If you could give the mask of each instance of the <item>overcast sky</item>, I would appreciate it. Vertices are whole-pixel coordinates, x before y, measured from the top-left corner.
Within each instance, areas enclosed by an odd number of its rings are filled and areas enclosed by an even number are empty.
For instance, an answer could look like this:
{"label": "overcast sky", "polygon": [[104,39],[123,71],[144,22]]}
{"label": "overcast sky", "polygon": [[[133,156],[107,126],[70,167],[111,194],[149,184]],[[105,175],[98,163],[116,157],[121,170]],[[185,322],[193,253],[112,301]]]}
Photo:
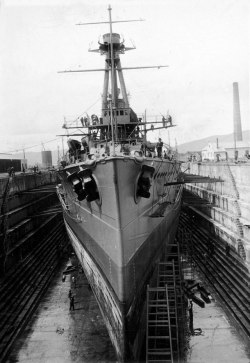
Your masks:
{"label": "overcast sky", "polygon": [[[169,110],[177,127],[170,130],[170,139],[178,144],[216,134],[227,134],[233,132],[233,82],[239,83],[242,130],[250,129],[249,104],[249,0],[111,0],[113,20],[134,19],[146,19],[142,22],[113,24],[113,31],[122,34],[128,47],[133,41],[137,48],[121,56],[122,66],[169,65],[170,68],[123,71],[131,106],[138,113],[142,113],[146,109],[148,114],[164,114]],[[100,112],[103,76],[101,72],[66,74],[59,74],[58,71],[68,69],[103,68],[104,57],[88,51],[90,43],[95,47],[101,35],[109,30],[107,25],[75,26],[79,22],[104,21],[108,19],[108,2],[95,0],[1,0],[0,16],[1,83],[0,106],[0,152],[6,152],[38,145],[33,151],[41,150],[41,142],[45,144],[45,149],[56,149],[57,145],[61,146],[61,139],[47,143],[63,132],[61,127],[64,119],[73,120],[86,111],[90,114]]]}

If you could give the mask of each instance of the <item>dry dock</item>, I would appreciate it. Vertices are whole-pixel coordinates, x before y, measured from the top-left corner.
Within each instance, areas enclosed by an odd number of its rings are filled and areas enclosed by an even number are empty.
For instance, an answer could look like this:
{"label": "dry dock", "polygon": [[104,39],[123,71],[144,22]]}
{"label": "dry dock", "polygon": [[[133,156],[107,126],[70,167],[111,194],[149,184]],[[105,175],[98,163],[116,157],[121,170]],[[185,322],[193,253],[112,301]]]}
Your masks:
{"label": "dry dock", "polygon": [[[66,260],[54,278],[46,294],[42,299],[36,312],[14,346],[7,362],[44,363],[66,363],[76,362],[80,363],[99,362],[116,362],[116,356],[111,344],[93,293],[89,290],[87,281],[84,275],[78,271],[76,275],[76,288],[72,280],[72,275],[67,275],[66,280],[62,282],[62,271],[66,268]],[[212,302],[202,309],[194,304],[194,329],[201,328],[201,334],[197,329],[197,335],[189,337],[186,363],[237,363],[250,363],[250,353],[249,348],[238,333],[236,328],[231,324],[216,298],[212,295]],[[75,296],[75,310],[70,312],[68,293],[70,288]]]}
{"label": "dry dock", "polygon": [[[248,175],[249,165],[198,165],[198,170],[194,170],[197,174],[217,176],[223,174],[223,183],[187,186],[187,191],[193,195],[184,196],[184,202],[187,207],[181,214],[178,236],[179,244],[185,242],[183,248],[189,248],[195,267],[192,274],[211,294],[211,302],[206,304],[204,309],[193,303],[193,319],[194,335],[190,334],[189,326],[190,320],[187,312],[187,323],[184,328],[187,339],[185,346],[186,359],[180,363],[237,363],[250,363],[250,327],[249,304],[250,288],[249,265],[250,261],[249,238],[249,210]],[[13,345],[9,347],[10,354],[6,362],[49,362],[67,363],[76,362],[116,362],[116,357],[94,296],[82,271],[77,269],[63,281],[61,277],[70,259],[62,260],[62,265],[58,270],[55,263],[51,263],[45,259],[51,269],[54,266],[56,273],[52,279],[47,291],[34,306],[35,311]],[[12,334],[14,339],[14,315],[18,313],[16,306],[28,308],[25,301],[28,297],[24,289],[20,289],[19,280],[12,279],[22,299],[17,301],[16,289],[8,283],[6,289],[2,285],[1,318],[3,327],[1,335],[4,343]],[[17,222],[16,203],[24,199],[23,205],[28,208],[33,201],[33,196],[37,194],[37,183],[43,182],[41,175],[24,177],[33,191],[26,192],[27,185],[21,185],[22,178],[11,185],[8,213],[8,229]],[[29,278],[36,285],[32,268],[25,278],[18,277],[22,283],[27,282],[27,291],[31,292]],[[75,310],[71,312],[68,295],[70,288],[75,298]],[[56,255],[56,244],[53,235],[51,241]],[[39,212],[39,218],[45,218],[49,213]],[[2,309],[5,305],[13,309],[7,313]],[[36,267],[40,280],[45,280]],[[76,287],[72,280],[72,276],[76,276]],[[31,267],[37,263],[33,258]],[[47,194],[46,187],[41,196]],[[211,254],[211,242],[214,248]],[[19,254],[24,257],[24,250]],[[44,184],[49,183],[44,178]],[[20,234],[25,232],[20,228]],[[198,290],[195,294],[200,297]],[[230,252],[226,252],[229,245]],[[4,319],[8,322],[3,324]]]}

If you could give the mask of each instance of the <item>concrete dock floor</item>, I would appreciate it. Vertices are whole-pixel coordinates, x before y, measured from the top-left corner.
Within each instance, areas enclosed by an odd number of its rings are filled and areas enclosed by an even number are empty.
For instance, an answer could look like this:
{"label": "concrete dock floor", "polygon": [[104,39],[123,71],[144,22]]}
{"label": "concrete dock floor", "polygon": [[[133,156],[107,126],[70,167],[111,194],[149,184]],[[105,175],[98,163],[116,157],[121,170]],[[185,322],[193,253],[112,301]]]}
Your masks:
{"label": "concrete dock floor", "polygon": [[[250,343],[245,336],[241,335],[228,316],[223,309],[216,297],[210,289],[212,299],[210,304],[205,304],[205,308],[201,308],[197,305],[193,303],[193,324],[195,335],[190,335],[189,340],[189,346],[187,354],[187,363],[250,363]],[[210,288],[206,286],[207,292]],[[200,297],[198,293],[196,297]]]}
{"label": "concrete dock floor", "polygon": [[[72,280],[72,275],[67,275],[66,280],[62,282],[62,271],[66,269],[67,260],[63,265],[54,278],[47,292],[41,301],[37,310],[30,322],[17,341],[8,359],[8,363],[20,362],[25,363],[70,363],[115,362],[116,358],[114,350],[111,344],[98,307],[92,292],[88,287],[86,277],[81,272],[73,273],[76,277],[76,288]],[[189,337],[186,363],[250,363],[250,344],[241,338],[236,329],[229,321],[218,302],[213,300],[203,309],[194,304],[193,308],[194,316],[194,329],[201,328],[201,334],[195,335]],[[75,298],[75,310],[70,312],[68,294],[70,288]]]}
{"label": "concrete dock floor", "polygon": [[[62,272],[66,267],[67,260],[55,276],[47,292],[41,301],[37,310],[30,322],[17,341],[8,359],[8,363],[20,362],[35,363],[69,363],[74,362],[78,363],[93,362],[116,362],[116,356],[110,340],[99,309],[94,296],[88,285],[87,280],[83,273],[78,272],[73,274],[76,276],[76,288],[72,280],[71,275],[67,275],[64,283],[62,280]],[[70,288],[75,298],[75,311],[69,310],[70,302],[68,294]]]}

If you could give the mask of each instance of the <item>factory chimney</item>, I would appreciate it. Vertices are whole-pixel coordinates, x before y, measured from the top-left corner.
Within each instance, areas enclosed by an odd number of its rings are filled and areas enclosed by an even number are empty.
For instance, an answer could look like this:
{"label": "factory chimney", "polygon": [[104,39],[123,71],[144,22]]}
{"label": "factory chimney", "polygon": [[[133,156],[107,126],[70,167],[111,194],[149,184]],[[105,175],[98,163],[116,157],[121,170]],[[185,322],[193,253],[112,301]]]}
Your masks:
{"label": "factory chimney", "polygon": [[242,141],[242,136],[241,117],[240,112],[239,95],[238,84],[239,83],[235,82],[233,84],[233,110],[234,128],[234,138],[235,142],[238,141]]}

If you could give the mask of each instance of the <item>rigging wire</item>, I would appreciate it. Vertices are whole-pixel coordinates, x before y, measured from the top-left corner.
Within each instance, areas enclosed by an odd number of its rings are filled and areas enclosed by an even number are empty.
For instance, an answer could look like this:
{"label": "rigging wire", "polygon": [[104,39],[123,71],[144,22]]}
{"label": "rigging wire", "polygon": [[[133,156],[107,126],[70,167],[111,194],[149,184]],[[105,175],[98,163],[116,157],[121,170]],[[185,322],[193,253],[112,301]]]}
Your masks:
{"label": "rigging wire", "polygon": [[[22,148],[9,151],[7,152],[9,153],[13,153],[20,152],[24,150],[30,149],[36,147],[41,146],[41,143],[38,144],[26,147],[22,147]],[[43,142],[43,144],[47,144],[49,143],[60,139],[58,136],[57,138]]]}
{"label": "rigging wire", "polygon": [[[94,106],[100,101],[101,97],[100,97],[92,104],[81,114],[75,119],[68,124],[71,125],[76,122],[77,122],[78,119],[85,114]],[[34,145],[20,148],[18,149],[8,151],[8,153],[13,153],[21,152],[25,150],[31,149],[36,147],[41,146],[41,144],[41,143]],[[42,143],[44,145],[54,141],[59,140],[62,138],[58,137],[57,138],[46,141]],[[3,153],[6,154],[8,154],[7,153]]]}
{"label": "rigging wire", "polygon": [[69,122],[68,125],[72,125],[74,123],[78,121],[76,120],[79,120],[81,116],[85,115],[86,113],[87,115],[87,111],[88,111],[94,106],[101,100],[101,97],[99,97],[94,103],[87,108],[84,112],[77,116],[74,120]]}

